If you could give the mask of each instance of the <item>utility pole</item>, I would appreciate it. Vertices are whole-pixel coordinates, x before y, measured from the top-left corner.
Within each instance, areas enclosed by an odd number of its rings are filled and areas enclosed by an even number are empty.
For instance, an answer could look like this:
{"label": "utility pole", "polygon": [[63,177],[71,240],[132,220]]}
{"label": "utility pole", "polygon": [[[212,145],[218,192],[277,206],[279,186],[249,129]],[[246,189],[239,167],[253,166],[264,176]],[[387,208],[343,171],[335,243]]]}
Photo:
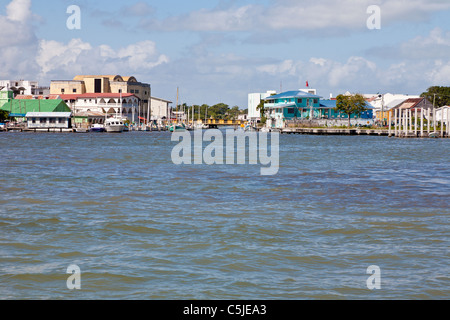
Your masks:
{"label": "utility pole", "polygon": [[435,102],[436,94],[434,94],[433,103],[433,121],[434,133],[436,133],[436,124],[435,109]]}

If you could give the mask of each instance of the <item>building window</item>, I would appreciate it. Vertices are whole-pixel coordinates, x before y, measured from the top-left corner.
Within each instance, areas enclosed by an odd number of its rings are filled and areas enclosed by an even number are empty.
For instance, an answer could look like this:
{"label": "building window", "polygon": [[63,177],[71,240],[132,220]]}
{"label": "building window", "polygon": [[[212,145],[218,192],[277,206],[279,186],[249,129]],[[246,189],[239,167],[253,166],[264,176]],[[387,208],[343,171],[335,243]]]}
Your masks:
{"label": "building window", "polygon": [[61,89],[61,93],[65,93],[65,89]]}
{"label": "building window", "polygon": [[130,93],[135,93],[135,90],[133,88],[131,91],[130,89]]}
{"label": "building window", "polygon": [[73,89],[73,93],[76,93],[77,91],[77,89]]}
{"label": "building window", "polygon": [[95,79],[94,82],[94,93],[101,93],[102,91],[102,79]]}
{"label": "building window", "polygon": [[302,99],[297,99],[297,102],[300,104],[303,102]]}
{"label": "building window", "polygon": [[138,94],[139,94],[139,90],[135,90],[135,93]]}
{"label": "building window", "polygon": [[47,119],[45,118],[41,118],[40,121],[41,124],[45,124],[47,121]]}
{"label": "building window", "polygon": [[295,112],[294,108],[288,108],[288,114],[293,114]]}
{"label": "building window", "polygon": [[314,104],[316,104],[320,101],[318,99],[314,99]]}
{"label": "building window", "polygon": [[49,121],[49,123],[53,123],[52,124],[56,122],[56,119],[54,118],[50,118]]}
{"label": "building window", "polygon": [[36,122],[36,118],[32,118],[32,123],[35,124]]}
{"label": "building window", "polygon": [[121,93],[122,93],[122,89],[119,89],[118,92]]}

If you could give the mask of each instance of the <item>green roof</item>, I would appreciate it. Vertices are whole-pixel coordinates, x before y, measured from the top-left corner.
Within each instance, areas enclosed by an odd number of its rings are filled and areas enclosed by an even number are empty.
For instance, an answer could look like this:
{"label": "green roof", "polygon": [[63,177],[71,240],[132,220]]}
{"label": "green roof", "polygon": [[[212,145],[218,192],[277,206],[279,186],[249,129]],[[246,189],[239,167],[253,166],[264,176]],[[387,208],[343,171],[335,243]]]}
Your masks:
{"label": "green roof", "polygon": [[0,109],[7,111],[14,114],[25,114],[29,112],[71,112],[71,110],[63,100],[59,99],[45,100],[17,99],[13,99],[4,104]]}

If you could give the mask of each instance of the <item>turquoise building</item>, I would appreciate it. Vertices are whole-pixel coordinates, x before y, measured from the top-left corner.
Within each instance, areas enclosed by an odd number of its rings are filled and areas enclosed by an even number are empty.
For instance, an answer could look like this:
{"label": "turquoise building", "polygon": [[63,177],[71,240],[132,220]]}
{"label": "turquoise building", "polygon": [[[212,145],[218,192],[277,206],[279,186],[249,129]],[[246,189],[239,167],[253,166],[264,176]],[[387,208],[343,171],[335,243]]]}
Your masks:
{"label": "turquoise building", "polygon": [[[300,90],[298,91],[289,91],[267,97],[265,100],[264,107],[266,111],[267,119],[266,126],[274,128],[282,128],[286,126],[286,121],[293,120],[313,120],[328,119],[332,120],[343,119],[348,119],[348,115],[335,110],[336,106],[336,100],[321,100],[322,97],[305,91]],[[373,107],[368,103],[366,103],[367,110],[359,114],[352,114],[351,119],[373,119]]]}
{"label": "turquoise building", "polygon": [[300,91],[289,91],[267,97],[265,100],[264,106],[267,116],[267,126],[277,128],[281,128],[285,126],[284,124],[286,120],[303,119],[313,119],[321,117],[320,100],[320,96],[299,90]]}

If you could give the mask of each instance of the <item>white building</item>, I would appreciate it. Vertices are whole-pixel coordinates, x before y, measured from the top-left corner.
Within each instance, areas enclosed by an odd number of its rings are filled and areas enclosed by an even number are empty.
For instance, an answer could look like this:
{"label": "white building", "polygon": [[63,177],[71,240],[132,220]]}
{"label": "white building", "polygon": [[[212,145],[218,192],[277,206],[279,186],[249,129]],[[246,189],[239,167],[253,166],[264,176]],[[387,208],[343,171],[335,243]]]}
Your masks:
{"label": "white building", "polygon": [[381,111],[385,112],[396,106],[397,106],[404,102],[408,99],[413,98],[420,98],[420,96],[419,95],[415,95],[395,94],[387,93],[385,94],[380,94],[376,95],[371,99],[368,102],[375,108],[374,113],[374,115],[380,112]]}
{"label": "white building", "polygon": [[260,104],[261,100],[263,100],[271,95],[276,94],[276,91],[268,91],[265,93],[254,93],[248,94],[248,120],[257,122],[256,121],[260,120],[261,115],[259,110],[257,110],[257,106]]}
{"label": "white building", "polygon": [[165,120],[169,118],[170,110],[170,104],[172,104],[172,102],[167,100],[155,97],[151,97],[151,120]]}
{"label": "white building", "polygon": [[49,87],[40,87],[37,81],[13,80],[0,80],[0,91],[12,91],[14,97],[18,95],[48,95],[50,91]]}
{"label": "white building", "polygon": [[67,129],[71,127],[71,112],[27,112],[26,116],[28,128],[33,129],[46,129],[50,128],[59,129]]}
{"label": "white building", "polygon": [[442,121],[445,123],[447,123],[450,119],[450,106],[445,106],[438,109],[436,109],[436,121]]}
{"label": "white building", "polygon": [[142,117],[146,112],[145,110],[141,110],[139,98],[133,94],[129,93],[86,93],[84,94],[73,94],[59,95],[60,98],[65,101],[74,114],[90,114],[98,116],[98,114],[109,115],[122,115],[122,117],[127,119],[131,122],[138,122],[138,116]]}

